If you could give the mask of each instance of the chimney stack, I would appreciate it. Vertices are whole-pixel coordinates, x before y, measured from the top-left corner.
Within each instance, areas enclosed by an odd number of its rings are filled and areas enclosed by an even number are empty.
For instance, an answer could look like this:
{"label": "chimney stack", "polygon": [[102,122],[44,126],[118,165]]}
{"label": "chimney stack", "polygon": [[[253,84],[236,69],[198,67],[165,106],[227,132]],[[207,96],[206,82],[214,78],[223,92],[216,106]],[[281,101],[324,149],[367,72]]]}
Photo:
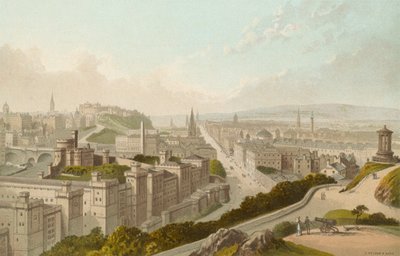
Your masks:
{"label": "chimney stack", "polygon": [[145,144],[145,130],[144,123],[145,122],[141,121],[141,129],[140,127],[141,131],[141,154],[146,155]]}
{"label": "chimney stack", "polygon": [[78,148],[78,130],[74,130],[71,132],[72,136],[72,137],[74,141],[74,147],[75,149]]}

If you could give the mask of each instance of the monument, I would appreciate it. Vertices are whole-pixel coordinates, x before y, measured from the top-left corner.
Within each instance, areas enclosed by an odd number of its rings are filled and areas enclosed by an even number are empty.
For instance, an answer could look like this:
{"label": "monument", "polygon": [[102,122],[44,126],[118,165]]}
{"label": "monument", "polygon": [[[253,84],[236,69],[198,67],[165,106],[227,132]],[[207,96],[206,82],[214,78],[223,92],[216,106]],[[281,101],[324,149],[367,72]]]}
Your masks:
{"label": "monument", "polygon": [[391,149],[392,138],[393,131],[387,129],[386,125],[383,125],[385,126],[381,129],[377,131],[378,135],[378,150],[375,156],[372,157],[373,161],[391,163],[396,162],[396,160],[393,156],[394,153]]}

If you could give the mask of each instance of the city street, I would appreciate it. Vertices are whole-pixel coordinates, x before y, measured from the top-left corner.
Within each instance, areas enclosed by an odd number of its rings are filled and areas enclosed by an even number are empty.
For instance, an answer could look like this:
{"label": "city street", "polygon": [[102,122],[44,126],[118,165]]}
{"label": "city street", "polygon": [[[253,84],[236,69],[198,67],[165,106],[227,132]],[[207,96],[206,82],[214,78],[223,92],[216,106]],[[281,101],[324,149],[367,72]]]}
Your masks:
{"label": "city street", "polygon": [[225,153],[221,147],[207,132],[203,125],[199,125],[200,130],[202,135],[207,143],[208,143],[217,150],[217,156],[218,160],[222,163],[225,169],[227,174],[226,181],[230,186],[230,193],[231,200],[215,211],[206,216],[196,221],[206,221],[219,219],[220,216],[227,211],[234,208],[238,208],[243,200],[246,196],[256,195],[257,193],[264,192],[268,192],[270,188],[268,189],[263,186],[258,184],[257,181],[253,180],[247,173],[236,164],[233,158]]}

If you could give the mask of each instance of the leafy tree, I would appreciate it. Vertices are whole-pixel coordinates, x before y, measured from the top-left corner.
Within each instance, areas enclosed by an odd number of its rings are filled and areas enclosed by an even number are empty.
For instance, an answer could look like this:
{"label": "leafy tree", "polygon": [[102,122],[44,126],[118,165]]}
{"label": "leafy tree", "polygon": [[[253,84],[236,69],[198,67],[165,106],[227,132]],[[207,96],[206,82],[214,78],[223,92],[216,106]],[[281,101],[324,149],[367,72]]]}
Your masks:
{"label": "leafy tree", "polygon": [[354,215],[356,215],[356,224],[358,224],[358,220],[361,215],[365,212],[369,210],[365,205],[359,205],[357,206],[350,212]]}
{"label": "leafy tree", "polygon": [[100,227],[95,227],[88,235],[79,237],[75,236],[69,236],[59,242],[48,251],[42,253],[42,256],[83,256],[91,251],[100,249],[104,243],[105,239],[102,232]]}
{"label": "leafy tree", "polygon": [[101,253],[107,255],[125,256],[134,255],[145,255],[145,245],[149,238],[148,234],[142,231],[135,227],[130,228],[123,226],[118,226],[113,233],[108,236],[106,241],[101,249]]}
{"label": "leafy tree", "polygon": [[225,169],[222,164],[219,160],[214,159],[210,161],[210,173],[214,175],[218,175],[225,178],[226,177],[226,173]]}

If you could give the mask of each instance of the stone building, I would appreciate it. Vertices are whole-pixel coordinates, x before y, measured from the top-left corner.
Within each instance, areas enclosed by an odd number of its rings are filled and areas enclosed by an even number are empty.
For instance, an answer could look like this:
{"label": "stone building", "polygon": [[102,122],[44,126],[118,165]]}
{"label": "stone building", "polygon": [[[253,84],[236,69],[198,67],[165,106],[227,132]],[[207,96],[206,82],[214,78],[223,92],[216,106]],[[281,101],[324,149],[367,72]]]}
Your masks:
{"label": "stone building", "polygon": [[249,146],[247,149],[246,163],[246,167],[249,169],[254,170],[259,166],[261,166],[273,168],[277,170],[281,170],[281,155],[277,149],[269,144],[265,144],[267,145],[259,145]]}
{"label": "stone building", "polygon": [[138,131],[133,131],[128,135],[120,135],[116,136],[115,144],[116,146],[116,151],[119,156],[132,157],[139,154],[147,155],[152,156],[157,156],[159,152],[160,136],[155,132],[150,132],[150,130],[146,130],[142,121],[141,123],[141,128],[138,133]]}
{"label": "stone building", "polygon": [[53,165],[55,167],[59,170],[67,166],[94,166],[94,149],[90,149],[90,144],[87,148],[78,147],[78,130],[73,130],[71,139],[58,139],[56,145],[54,156],[54,160]]}
{"label": "stone building", "polygon": [[222,183],[215,184],[209,183],[208,160],[197,156],[182,160],[182,164],[166,162],[160,165],[152,167],[143,167],[138,163],[131,161],[131,169],[125,172],[126,182],[121,184],[115,179],[102,179],[101,174],[93,171],[91,181],[66,181],[46,179],[41,175],[39,179],[16,177],[0,177],[0,246],[9,248],[12,255],[38,255],[52,246],[66,236],[74,235],[78,236],[88,234],[94,227],[100,227],[105,234],[110,234],[117,226],[124,225],[129,227],[136,226],[146,231],[150,231],[181,219],[197,216],[217,203],[229,201],[229,185]]}
{"label": "stone building", "polygon": [[5,155],[6,139],[6,133],[4,129],[4,125],[2,128],[0,125],[0,165],[4,165],[5,163]]}
{"label": "stone building", "polygon": [[32,116],[28,114],[16,113],[8,113],[5,118],[5,122],[9,131],[23,132],[26,130],[30,130],[32,127]]}

